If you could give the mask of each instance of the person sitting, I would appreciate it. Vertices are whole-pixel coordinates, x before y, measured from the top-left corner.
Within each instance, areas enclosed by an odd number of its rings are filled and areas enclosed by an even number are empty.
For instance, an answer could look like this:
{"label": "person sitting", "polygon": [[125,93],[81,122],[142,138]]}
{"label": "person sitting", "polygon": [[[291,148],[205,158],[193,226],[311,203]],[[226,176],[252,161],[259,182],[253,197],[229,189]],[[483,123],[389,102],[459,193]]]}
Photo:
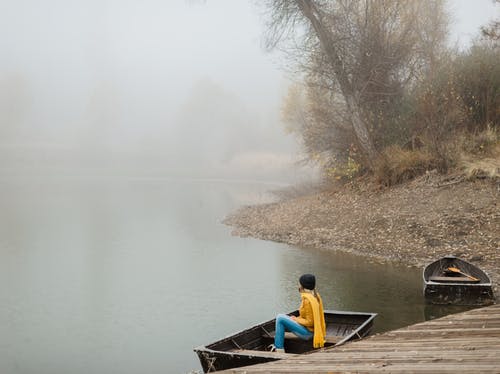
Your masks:
{"label": "person sitting", "polygon": [[270,349],[272,351],[284,353],[284,347],[285,331],[291,332],[301,339],[306,340],[313,339],[313,348],[320,348],[324,346],[326,333],[326,327],[325,323],[322,299],[316,288],[316,279],[314,275],[310,274],[304,274],[299,279],[299,290],[301,297],[301,304],[299,310],[299,316],[289,316],[285,314],[278,314],[276,320],[275,337],[274,344],[271,344]]}

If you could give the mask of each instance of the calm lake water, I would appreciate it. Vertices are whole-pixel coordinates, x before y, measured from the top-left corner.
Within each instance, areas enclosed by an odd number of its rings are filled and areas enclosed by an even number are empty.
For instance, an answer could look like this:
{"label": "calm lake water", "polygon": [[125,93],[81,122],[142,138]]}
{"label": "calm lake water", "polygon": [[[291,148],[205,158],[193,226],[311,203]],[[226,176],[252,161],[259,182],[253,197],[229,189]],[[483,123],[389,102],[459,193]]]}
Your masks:
{"label": "calm lake water", "polygon": [[212,341],[297,307],[300,301],[297,291],[297,278],[304,272],[315,272],[326,308],[333,309],[377,312],[376,331],[384,331],[424,320],[427,312],[422,299],[420,270],[394,265],[380,265],[358,257],[308,249],[302,249],[265,241],[232,237],[229,228],[220,223],[224,216],[241,205],[268,201],[266,191],[276,186],[243,183],[116,179],[43,179],[0,180],[0,374],[111,373],[184,373],[201,368],[192,348]]}

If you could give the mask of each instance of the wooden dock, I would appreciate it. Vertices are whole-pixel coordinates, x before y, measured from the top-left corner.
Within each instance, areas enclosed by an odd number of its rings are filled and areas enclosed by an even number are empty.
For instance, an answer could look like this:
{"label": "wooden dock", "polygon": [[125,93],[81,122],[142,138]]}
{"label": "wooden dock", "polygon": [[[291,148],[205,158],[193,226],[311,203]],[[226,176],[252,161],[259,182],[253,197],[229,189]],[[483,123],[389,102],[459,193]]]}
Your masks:
{"label": "wooden dock", "polygon": [[377,335],[336,348],[318,351],[307,355],[292,355],[288,359],[257,365],[244,367],[220,372],[241,374],[260,373],[375,373],[379,372],[404,373],[500,373],[500,305],[494,305],[417,324],[404,328]]}

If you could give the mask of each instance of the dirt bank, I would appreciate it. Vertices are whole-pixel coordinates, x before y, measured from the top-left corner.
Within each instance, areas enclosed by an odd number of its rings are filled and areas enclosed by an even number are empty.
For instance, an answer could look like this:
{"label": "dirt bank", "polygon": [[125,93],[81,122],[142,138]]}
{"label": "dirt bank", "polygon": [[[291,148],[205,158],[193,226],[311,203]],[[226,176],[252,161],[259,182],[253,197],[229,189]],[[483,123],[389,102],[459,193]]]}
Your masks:
{"label": "dirt bank", "polygon": [[421,266],[444,255],[453,254],[478,265],[489,273],[496,287],[497,300],[500,275],[500,181],[484,180],[465,181],[461,176],[445,177],[430,173],[418,179],[403,185],[381,190],[368,183],[337,187],[317,193],[286,199],[275,203],[244,207],[225,219],[224,223],[234,227],[233,235],[248,236],[300,246],[344,251],[377,258],[384,261],[399,261],[411,266]]}

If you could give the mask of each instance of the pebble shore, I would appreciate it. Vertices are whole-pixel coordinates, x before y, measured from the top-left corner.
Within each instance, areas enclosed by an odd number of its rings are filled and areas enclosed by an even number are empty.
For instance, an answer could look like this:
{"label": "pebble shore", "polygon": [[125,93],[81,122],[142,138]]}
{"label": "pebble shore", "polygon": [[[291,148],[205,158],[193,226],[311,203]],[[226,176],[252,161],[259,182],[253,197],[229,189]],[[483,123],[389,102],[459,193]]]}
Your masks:
{"label": "pebble shore", "polygon": [[466,180],[460,177],[448,177],[430,174],[402,185],[384,189],[378,188],[369,183],[362,183],[331,187],[320,192],[287,198],[273,203],[243,207],[225,219],[224,223],[233,227],[233,235],[251,237],[285,243],[296,246],[345,251],[375,258],[381,261],[396,261],[411,266],[422,267],[440,257],[451,254],[471,262],[485,270],[492,277],[498,301],[498,288],[500,277],[500,184],[498,180]]}

